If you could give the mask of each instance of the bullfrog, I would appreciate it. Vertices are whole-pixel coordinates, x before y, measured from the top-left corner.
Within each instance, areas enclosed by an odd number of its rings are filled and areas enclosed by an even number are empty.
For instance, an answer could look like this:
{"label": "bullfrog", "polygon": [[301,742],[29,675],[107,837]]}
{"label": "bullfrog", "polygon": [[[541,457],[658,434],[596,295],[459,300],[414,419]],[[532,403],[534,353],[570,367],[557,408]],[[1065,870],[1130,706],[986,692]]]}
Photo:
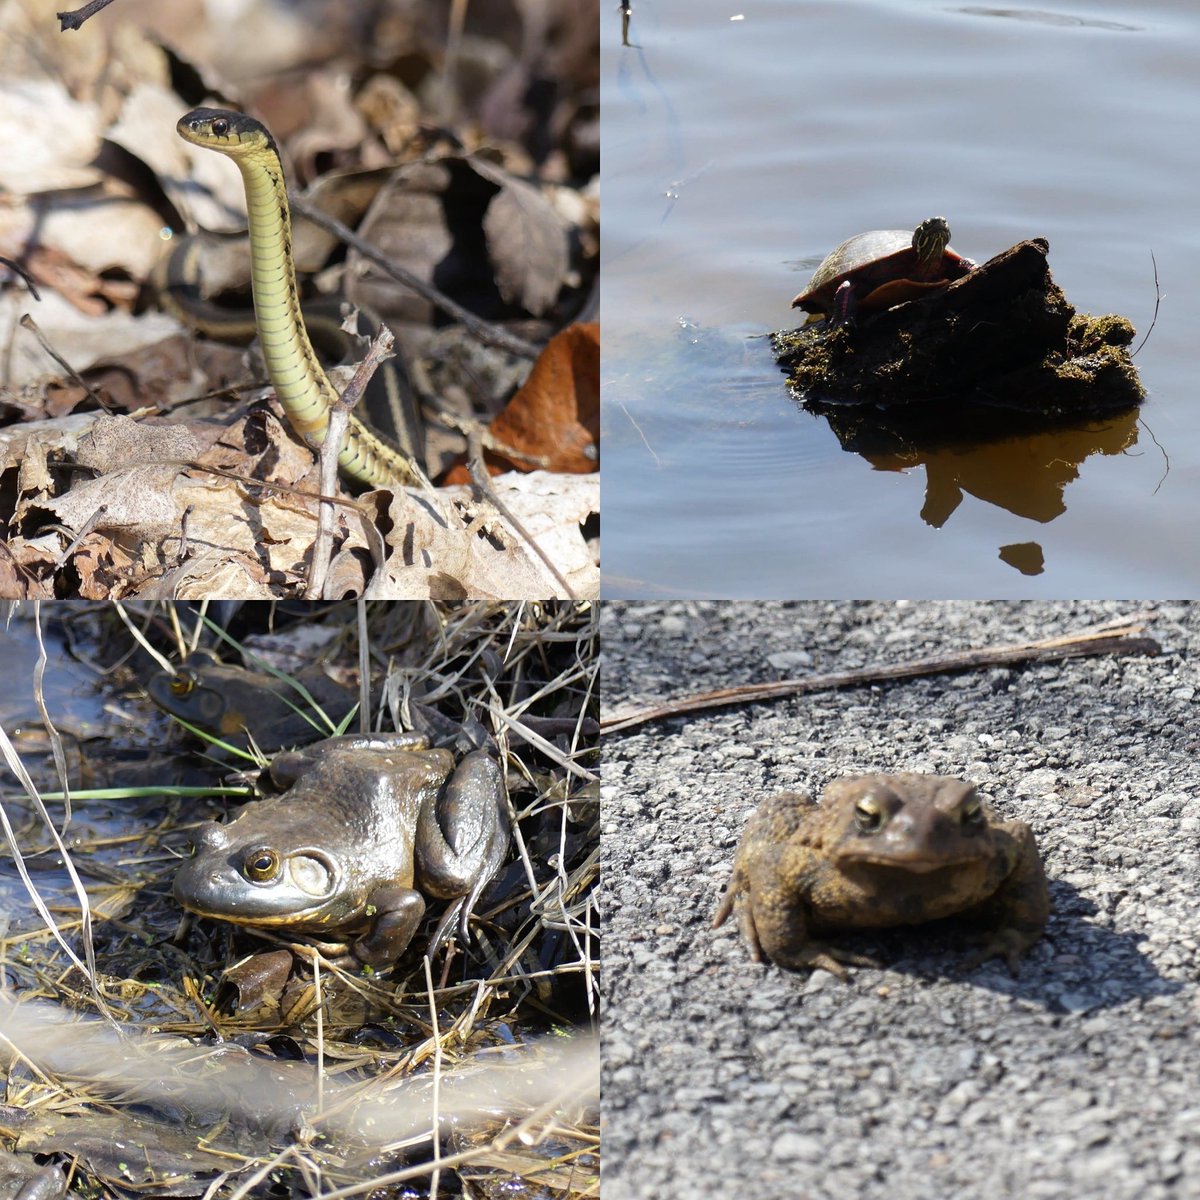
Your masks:
{"label": "bullfrog", "polygon": [[818,806],[807,793],[785,792],[768,799],[752,814],[742,833],[730,879],[712,922],[718,928],[737,907],[740,928],[753,962],[766,956],[783,967],[820,967],[844,979],[843,963],[879,965],[819,939],[843,930],[888,928],[958,915],[978,921],[985,929],[981,950],[964,964],[968,968],[999,955],[1016,975],[1020,959],[1043,933],[1049,913],[1048,888],[1032,831],[1024,821],[998,819],[970,782],[952,777],[908,773],[846,777],[828,785]]}
{"label": "bullfrog", "polygon": [[270,779],[283,793],[248,803],[230,823],[206,826],[195,839],[195,855],[180,866],[173,886],[177,901],[192,912],[250,926],[281,928],[312,935],[352,935],[341,960],[381,968],[393,963],[409,944],[425,912],[426,897],[453,900],[433,940],[458,917],[463,929],[475,901],[506,855],[510,832],[502,768],[483,750],[468,754],[456,765],[450,751],[430,748],[423,734],[330,737],[303,750],[276,756],[270,767]]}
{"label": "bullfrog", "polygon": [[[196,651],[173,673],[151,677],[146,688],[152,700],[166,712],[234,745],[246,748],[249,734],[265,754],[312,740],[330,729],[295,687],[267,672],[223,664],[207,651]],[[300,672],[296,678],[335,726],[350,712],[358,697],[331,679],[318,667]]]}

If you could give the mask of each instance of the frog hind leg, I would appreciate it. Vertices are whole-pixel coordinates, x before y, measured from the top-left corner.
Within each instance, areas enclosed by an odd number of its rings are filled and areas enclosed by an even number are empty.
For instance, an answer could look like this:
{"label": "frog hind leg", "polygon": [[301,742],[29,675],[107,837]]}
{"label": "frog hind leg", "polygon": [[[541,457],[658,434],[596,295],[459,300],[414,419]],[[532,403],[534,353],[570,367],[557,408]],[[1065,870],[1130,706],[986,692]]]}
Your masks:
{"label": "frog hind leg", "polygon": [[464,921],[478,895],[502,863],[511,837],[501,767],[486,752],[478,751],[464,757],[439,796],[428,796],[419,813],[415,849],[418,884],[425,893],[444,899],[466,898]]}
{"label": "frog hind leg", "polygon": [[376,969],[387,967],[397,960],[411,941],[425,912],[425,901],[421,893],[411,888],[392,886],[378,889],[371,897],[370,904],[376,911],[370,930],[353,944],[353,953],[359,961]]}

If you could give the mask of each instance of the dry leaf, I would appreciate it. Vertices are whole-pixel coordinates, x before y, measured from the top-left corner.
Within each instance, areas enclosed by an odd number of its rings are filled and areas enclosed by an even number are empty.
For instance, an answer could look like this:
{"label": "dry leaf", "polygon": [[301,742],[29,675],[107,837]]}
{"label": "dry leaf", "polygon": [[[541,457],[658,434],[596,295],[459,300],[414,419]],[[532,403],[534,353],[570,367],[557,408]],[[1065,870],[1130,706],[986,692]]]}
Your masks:
{"label": "dry leaf", "polygon": [[[507,470],[530,470],[532,463],[552,472],[587,473],[599,470],[599,327],[598,323],[572,325],[550,340],[536,362],[525,383],[491,425],[492,436],[501,446],[529,456],[529,460],[507,457],[500,448],[487,450],[485,457],[490,473],[499,474]],[[469,471],[460,464],[447,473],[446,482],[452,484],[469,482]]]}
{"label": "dry leaf", "polygon": [[489,253],[495,268],[496,281],[502,296],[510,304],[521,307],[538,317],[552,306],[562,288],[569,266],[569,252],[566,226],[549,200],[533,186],[482,160],[471,160],[471,166],[501,189],[488,206],[483,222]]}
{"label": "dry leaf", "polygon": [[[358,232],[387,256],[481,316],[496,319],[525,312],[539,314],[549,308],[565,284],[569,266],[567,226],[550,201],[530,185],[478,158],[447,155],[434,162],[413,163],[397,169],[391,181],[381,190]],[[353,302],[376,310],[391,320],[430,322],[431,305],[418,297],[399,294],[395,282],[367,264],[352,250],[347,292]]]}
{"label": "dry leaf", "polygon": [[[544,599],[566,595],[563,588],[527,544],[487,502],[474,501],[469,489],[448,488],[434,495],[397,494],[389,512],[392,529],[388,541],[393,553],[376,596],[391,599],[461,598]],[[599,572],[580,526],[599,509],[599,476],[551,475],[541,471],[526,475],[512,473],[492,481],[498,495],[566,580],[575,598],[591,598],[598,594]],[[464,520],[479,523],[479,529],[463,528]]]}
{"label": "dry leaf", "polygon": [[[26,294],[11,293],[0,296],[0,328],[13,329],[22,313],[33,314],[41,331],[76,371],[82,371],[100,359],[113,358],[179,332],[179,324],[163,313],[148,312],[136,318],[118,310],[99,316],[85,316],[55,292],[45,290],[39,303]],[[7,383],[14,388],[38,380],[47,374],[60,378],[62,369],[49,358],[31,332],[17,328],[11,343],[11,356],[7,363]]]}
{"label": "dry leaf", "polygon": [[169,461],[176,463],[192,460],[200,453],[200,445],[187,429],[177,425],[152,425],[139,423],[126,416],[102,413],[97,415],[90,428],[79,439],[74,461],[81,466],[90,467],[100,476],[130,463],[148,464]]}
{"label": "dry leaf", "polygon": [[54,557],[42,546],[35,546],[30,543],[15,545],[6,544],[0,551],[0,596],[9,599],[44,598],[54,599],[54,590],[51,582],[43,582],[41,577],[53,569]]}
{"label": "dry leaf", "polygon": [[91,164],[100,147],[102,117],[95,106],[77,102],[57,82],[25,78],[0,82],[0,111],[5,115],[0,124],[0,189],[22,196],[64,188],[86,187],[98,181],[101,173]]}

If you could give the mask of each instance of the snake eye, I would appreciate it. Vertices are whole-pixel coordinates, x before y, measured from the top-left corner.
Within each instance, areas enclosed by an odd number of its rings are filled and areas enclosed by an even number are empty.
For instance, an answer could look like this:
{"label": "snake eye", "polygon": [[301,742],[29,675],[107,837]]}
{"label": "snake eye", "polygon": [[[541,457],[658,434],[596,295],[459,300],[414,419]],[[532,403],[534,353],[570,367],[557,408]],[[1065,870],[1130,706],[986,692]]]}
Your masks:
{"label": "snake eye", "polygon": [[253,849],[247,852],[243,861],[243,872],[247,879],[256,882],[267,882],[274,878],[278,875],[280,862],[279,855],[273,850],[265,847]]}
{"label": "snake eye", "polygon": [[228,120],[224,118],[217,118],[212,123],[212,131],[217,136],[225,136],[229,131],[230,125]]}
{"label": "snake eye", "polygon": [[173,695],[180,697],[190,694],[195,688],[197,684],[197,677],[192,672],[179,672],[170,680],[169,689]]}

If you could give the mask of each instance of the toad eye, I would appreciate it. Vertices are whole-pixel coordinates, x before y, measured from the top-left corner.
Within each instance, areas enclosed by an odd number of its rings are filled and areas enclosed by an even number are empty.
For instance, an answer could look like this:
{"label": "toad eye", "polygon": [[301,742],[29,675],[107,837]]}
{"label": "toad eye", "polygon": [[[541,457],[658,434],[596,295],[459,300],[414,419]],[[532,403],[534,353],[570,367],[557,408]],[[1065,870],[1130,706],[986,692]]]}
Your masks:
{"label": "toad eye", "polygon": [[226,118],[218,118],[213,120],[212,125],[212,131],[217,136],[224,136],[229,132],[230,124]]}
{"label": "toad eye", "polygon": [[855,808],[855,818],[858,829],[865,833],[875,833],[881,828],[884,821],[884,814],[881,804],[872,796],[866,796],[858,801]]}
{"label": "toad eye", "polygon": [[963,826],[967,828],[978,828],[984,824],[984,814],[981,802],[973,797],[962,808],[960,819]]}
{"label": "toad eye", "polygon": [[247,852],[243,860],[242,870],[247,879],[256,882],[267,882],[278,876],[280,864],[279,855],[273,850],[265,847],[253,849]]}
{"label": "toad eye", "polygon": [[176,674],[169,683],[169,689],[173,695],[182,697],[191,693],[197,685],[197,677],[191,672],[184,671]]}

